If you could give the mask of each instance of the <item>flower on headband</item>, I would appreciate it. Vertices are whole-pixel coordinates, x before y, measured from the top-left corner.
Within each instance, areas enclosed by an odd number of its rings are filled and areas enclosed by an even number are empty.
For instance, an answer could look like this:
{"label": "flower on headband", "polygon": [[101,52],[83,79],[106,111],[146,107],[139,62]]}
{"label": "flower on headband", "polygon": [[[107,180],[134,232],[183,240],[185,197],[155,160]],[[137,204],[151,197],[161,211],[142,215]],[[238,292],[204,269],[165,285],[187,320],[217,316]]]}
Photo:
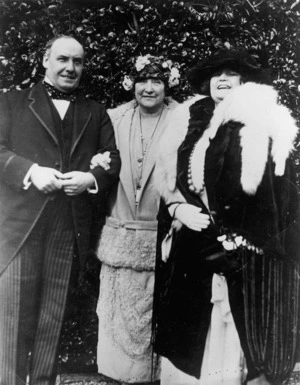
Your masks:
{"label": "flower on headband", "polygon": [[166,60],[161,56],[153,56],[149,54],[143,56],[138,56],[131,71],[129,75],[125,75],[122,84],[125,90],[128,91],[132,89],[134,83],[134,79],[139,78],[156,77],[161,78],[168,82],[170,88],[175,86],[179,84],[180,72],[179,74],[178,63],[174,64],[171,60]]}
{"label": "flower on headband", "polygon": [[164,61],[162,64],[163,68],[167,68],[171,69],[173,64],[174,63],[170,60],[166,60],[168,61]]}
{"label": "flower on headband", "polygon": [[172,66],[169,78],[168,83],[171,88],[179,84],[180,73],[179,72],[178,68]]}
{"label": "flower on headband", "polygon": [[136,61],[135,66],[136,70],[139,72],[144,69],[145,66],[149,64],[150,64],[150,62],[148,58],[151,56],[149,54],[145,56],[139,56]]}
{"label": "flower on headband", "polygon": [[127,75],[125,75],[122,84],[125,90],[127,91],[131,90],[133,86],[133,82],[131,78]]}

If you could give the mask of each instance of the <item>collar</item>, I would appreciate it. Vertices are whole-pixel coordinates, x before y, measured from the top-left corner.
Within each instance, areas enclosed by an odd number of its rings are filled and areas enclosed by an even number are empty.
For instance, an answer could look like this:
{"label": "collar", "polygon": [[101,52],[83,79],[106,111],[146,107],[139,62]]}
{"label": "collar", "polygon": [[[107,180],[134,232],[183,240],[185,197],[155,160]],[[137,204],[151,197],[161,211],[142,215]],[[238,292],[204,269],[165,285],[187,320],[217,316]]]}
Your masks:
{"label": "collar", "polygon": [[50,97],[55,100],[64,100],[72,102],[75,102],[78,95],[78,94],[77,90],[67,93],[64,93],[55,88],[49,78],[45,77],[45,78],[43,81],[43,85],[45,88]]}

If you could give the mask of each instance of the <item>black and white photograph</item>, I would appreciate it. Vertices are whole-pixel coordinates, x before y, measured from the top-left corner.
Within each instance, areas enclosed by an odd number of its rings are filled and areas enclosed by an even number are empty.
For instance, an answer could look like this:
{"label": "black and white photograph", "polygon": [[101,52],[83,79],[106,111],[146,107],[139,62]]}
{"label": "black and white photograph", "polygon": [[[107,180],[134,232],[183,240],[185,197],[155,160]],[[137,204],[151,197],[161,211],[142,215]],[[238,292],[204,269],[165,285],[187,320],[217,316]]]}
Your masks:
{"label": "black and white photograph", "polygon": [[299,0],[0,0],[0,385],[300,385],[300,10]]}

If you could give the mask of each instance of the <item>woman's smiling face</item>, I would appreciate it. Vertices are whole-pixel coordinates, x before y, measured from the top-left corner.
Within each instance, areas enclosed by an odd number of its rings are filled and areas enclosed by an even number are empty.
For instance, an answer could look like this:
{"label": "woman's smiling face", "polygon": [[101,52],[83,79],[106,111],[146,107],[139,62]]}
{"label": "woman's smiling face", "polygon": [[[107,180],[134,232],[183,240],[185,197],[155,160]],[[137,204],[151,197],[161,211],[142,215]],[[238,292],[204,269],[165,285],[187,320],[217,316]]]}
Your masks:
{"label": "woman's smiling face", "polygon": [[155,112],[155,111],[160,109],[164,102],[165,94],[165,85],[163,81],[159,79],[155,78],[149,78],[142,80],[138,81],[135,85],[135,96],[138,103],[143,109]]}
{"label": "woman's smiling face", "polygon": [[241,75],[236,71],[229,68],[223,68],[213,74],[210,81],[210,93],[212,98],[216,104],[223,100],[228,93],[234,88],[241,85]]}

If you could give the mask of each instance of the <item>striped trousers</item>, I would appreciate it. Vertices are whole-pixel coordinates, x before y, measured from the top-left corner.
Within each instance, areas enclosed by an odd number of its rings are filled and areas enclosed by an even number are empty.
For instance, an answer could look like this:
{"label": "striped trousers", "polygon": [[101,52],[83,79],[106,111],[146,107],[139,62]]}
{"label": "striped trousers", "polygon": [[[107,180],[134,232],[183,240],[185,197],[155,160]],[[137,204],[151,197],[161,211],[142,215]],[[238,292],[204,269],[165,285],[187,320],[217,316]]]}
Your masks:
{"label": "striped trousers", "polygon": [[0,385],[25,385],[27,372],[30,369],[30,385],[47,385],[54,384],[57,354],[60,335],[64,314],[74,251],[74,233],[70,206],[66,200],[56,199],[49,203],[21,250],[0,278]]}

